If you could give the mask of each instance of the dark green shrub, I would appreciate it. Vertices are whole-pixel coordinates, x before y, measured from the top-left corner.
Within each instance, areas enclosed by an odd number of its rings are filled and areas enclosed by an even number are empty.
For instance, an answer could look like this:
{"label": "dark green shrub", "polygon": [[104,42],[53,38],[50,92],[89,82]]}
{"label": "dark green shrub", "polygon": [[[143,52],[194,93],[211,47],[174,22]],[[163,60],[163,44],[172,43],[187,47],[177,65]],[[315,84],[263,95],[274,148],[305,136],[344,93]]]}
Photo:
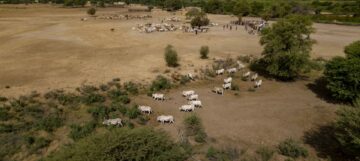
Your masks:
{"label": "dark green shrub", "polygon": [[351,59],[352,58],[360,58],[360,40],[358,41],[356,41],[347,46],[346,46],[344,51],[346,55],[346,57]]}
{"label": "dark green shrub", "polygon": [[155,92],[166,89],[170,89],[172,85],[171,84],[170,80],[169,80],[166,78],[160,75],[152,82],[152,83],[150,87],[150,91],[153,92]]}
{"label": "dark green shrub", "polygon": [[198,132],[198,131],[202,130],[203,127],[202,126],[201,119],[197,116],[194,114],[189,116],[184,119],[185,131],[188,136],[193,136],[197,134]]}
{"label": "dark green shrub", "polygon": [[207,59],[208,57],[209,51],[209,47],[207,46],[202,46],[200,49],[200,58],[203,59]]}
{"label": "dark green shrub", "polygon": [[88,161],[113,160],[123,161],[128,160],[143,160],[166,161],[185,161],[189,155],[186,152],[179,144],[173,143],[167,134],[163,132],[158,132],[151,129],[145,128],[127,129],[129,128],[116,128],[109,131],[82,139],[70,146],[66,146],[62,149],[44,159],[46,161],[69,161],[82,160],[86,157]]}
{"label": "dark green shrub", "polygon": [[238,84],[236,84],[232,83],[231,86],[231,90],[238,91],[240,90],[240,88]]}
{"label": "dark green shrub", "polygon": [[105,119],[103,118],[108,118],[109,112],[110,114],[110,110],[107,106],[99,105],[97,106],[91,107],[88,109],[88,113],[91,113],[92,117],[96,120]]}
{"label": "dark green shrub", "polygon": [[16,127],[12,124],[2,124],[1,122],[0,127],[0,133],[10,133],[16,131]]}
{"label": "dark green shrub", "polygon": [[96,127],[96,123],[94,122],[90,122],[86,123],[87,124],[81,126],[81,125],[74,124],[70,126],[71,128],[71,130],[69,134],[69,137],[76,141],[89,135],[94,131]]}
{"label": "dark green shrub", "polygon": [[87,10],[87,14],[91,15],[95,15],[96,13],[96,9],[94,8],[90,8]]}
{"label": "dark green shrub", "polygon": [[115,99],[121,96],[127,95],[127,93],[126,92],[121,90],[122,89],[113,89],[107,92],[108,97],[112,98],[110,99]]}
{"label": "dark green shrub", "polygon": [[38,139],[37,137],[32,145],[31,143],[30,150],[32,153],[36,152],[40,149],[47,147],[51,142],[52,141],[43,137],[38,137]]}
{"label": "dark green shrub", "polygon": [[138,94],[138,88],[136,84],[130,81],[131,82],[128,82],[124,83],[124,87],[126,91],[130,93],[135,95]]}
{"label": "dark green shrub", "polygon": [[278,145],[278,149],[280,154],[290,157],[294,158],[303,157],[307,157],[308,155],[308,151],[297,142],[295,140],[291,139],[286,139]]}
{"label": "dark green shrub", "polygon": [[165,60],[167,64],[167,66],[172,67],[177,67],[179,65],[178,62],[178,58],[177,53],[173,47],[174,46],[168,45],[165,49]]}
{"label": "dark green shrub", "polygon": [[207,135],[203,129],[199,131],[195,134],[194,139],[196,142],[201,143],[205,143],[206,141]]}
{"label": "dark green shrub", "polygon": [[6,121],[12,118],[12,116],[8,111],[6,108],[2,107],[0,107],[0,121]]}
{"label": "dark green shrub", "polygon": [[139,115],[138,118],[137,122],[142,125],[144,125],[151,119],[147,116]]}

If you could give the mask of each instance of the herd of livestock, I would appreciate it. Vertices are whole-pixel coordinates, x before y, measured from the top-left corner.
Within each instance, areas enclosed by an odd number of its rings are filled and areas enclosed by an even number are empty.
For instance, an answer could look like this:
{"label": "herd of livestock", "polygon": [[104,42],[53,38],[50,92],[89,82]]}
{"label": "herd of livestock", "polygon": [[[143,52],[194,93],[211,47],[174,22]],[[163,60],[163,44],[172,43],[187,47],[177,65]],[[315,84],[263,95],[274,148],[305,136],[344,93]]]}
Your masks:
{"label": "herd of livestock", "polygon": [[[187,90],[182,92],[182,96],[186,98],[188,102],[188,104],[183,105],[179,107],[179,111],[188,112],[193,112],[196,108],[200,108],[203,106],[202,102],[199,98],[199,94],[198,94],[193,90]],[[227,77],[229,78],[224,79],[222,86],[223,87],[214,87],[211,91],[217,94],[222,95],[224,94],[224,90],[228,90],[231,89],[232,85],[233,78],[231,77]],[[222,75],[226,72],[229,74],[233,74],[240,70],[244,69],[246,67],[239,61],[237,61],[237,63],[238,67],[235,67],[226,69],[222,68],[215,71],[216,75]],[[249,71],[243,73],[242,77],[246,79],[249,79],[254,82],[254,88],[259,88],[262,84],[262,80],[258,78],[258,74],[256,73],[252,73]],[[156,118],[157,122],[159,122],[163,124],[166,123],[174,123],[175,120],[173,115],[161,115]],[[109,119],[104,121],[103,124],[106,125],[117,125],[122,126],[122,123],[120,118],[116,118],[114,119]],[[138,105],[138,110],[142,113],[150,114],[153,113],[151,106],[141,105],[139,107]],[[152,96],[153,100],[158,101],[164,101],[165,99],[165,94],[161,93],[153,93]],[[194,76],[190,73],[186,75],[190,79],[194,80]]]}

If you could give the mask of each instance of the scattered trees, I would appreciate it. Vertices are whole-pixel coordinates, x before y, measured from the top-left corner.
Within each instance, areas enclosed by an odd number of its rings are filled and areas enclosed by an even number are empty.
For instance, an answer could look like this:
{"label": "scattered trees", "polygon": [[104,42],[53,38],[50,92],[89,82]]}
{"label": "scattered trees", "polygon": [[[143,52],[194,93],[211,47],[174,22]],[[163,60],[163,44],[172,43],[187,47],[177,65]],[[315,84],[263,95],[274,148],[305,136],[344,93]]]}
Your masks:
{"label": "scattered trees", "polygon": [[266,28],[262,31],[261,36],[260,42],[264,47],[263,53],[264,57],[260,61],[263,66],[264,66],[264,70],[273,76],[283,80],[289,80],[294,79],[299,76],[300,73],[304,71],[309,61],[309,54],[312,48],[314,41],[310,38],[310,34],[314,32],[311,20],[307,17],[302,16],[298,15],[294,15],[280,20],[276,23],[271,26],[273,27]]}
{"label": "scattered trees", "polygon": [[200,49],[200,58],[203,59],[207,59],[208,57],[209,51],[209,47],[207,46],[202,46]]}
{"label": "scattered trees", "polygon": [[177,67],[179,65],[178,62],[178,57],[177,53],[172,45],[168,45],[165,49],[165,60],[167,64],[167,66],[172,67]]}

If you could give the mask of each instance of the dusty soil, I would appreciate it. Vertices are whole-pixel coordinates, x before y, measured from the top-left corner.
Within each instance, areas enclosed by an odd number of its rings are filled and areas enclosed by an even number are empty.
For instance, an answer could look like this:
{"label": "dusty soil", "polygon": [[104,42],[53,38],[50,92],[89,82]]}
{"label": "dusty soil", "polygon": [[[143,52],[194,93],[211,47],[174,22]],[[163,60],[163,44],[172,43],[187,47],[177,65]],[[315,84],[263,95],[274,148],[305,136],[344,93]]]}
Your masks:
{"label": "dusty soil", "polygon": [[[14,96],[36,90],[41,92],[56,88],[72,89],[85,82],[90,83],[98,83],[107,81],[119,76],[122,80],[131,80],[141,82],[149,81],[166,69],[163,57],[164,46],[171,43],[177,50],[181,60],[181,72],[187,72],[204,65],[210,62],[198,59],[198,51],[201,45],[209,45],[211,52],[210,57],[223,58],[228,56],[249,55],[260,55],[262,49],[258,42],[260,37],[247,34],[243,28],[230,31],[223,31],[222,25],[237,18],[224,15],[209,15],[210,20],[221,25],[211,28],[211,31],[205,34],[196,35],[189,33],[175,32],[144,34],[130,29],[137,24],[143,24],[147,22],[160,22],[162,18],[173,16],[173,14],[157,10],[150,13],[129,13],[137,15],[151,14],[153,18],[145,20],[103,20],[92,18],[85,22],[79,20],[83,17],[87,17],[85,8],[70,9],[47,5],[0,5],[0,65],[0,94],[8,96]],[[330,58],[337,55],[343,55],[342,51],[344,46],[360,37],[360,28],[346,26],[315,24],[317,31],[312,37],[318,41],[313,50],[313,57],[319,57]],[[128,14],[127,9],[115,8],[98,9],[97,15],[113,13]],[[184,18],[182,11],[174,15]],[[110,28],[115,28],[114,32],[110,32]]]}

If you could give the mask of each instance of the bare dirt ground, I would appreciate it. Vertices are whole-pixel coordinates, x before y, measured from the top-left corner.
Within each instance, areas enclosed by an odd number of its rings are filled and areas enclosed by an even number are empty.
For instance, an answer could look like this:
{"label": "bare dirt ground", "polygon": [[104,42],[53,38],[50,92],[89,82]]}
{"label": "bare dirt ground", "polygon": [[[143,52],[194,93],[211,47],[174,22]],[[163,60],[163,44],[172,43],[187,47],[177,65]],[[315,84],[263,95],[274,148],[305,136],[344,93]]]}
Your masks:
{"label": "bare dirt ground", "polygon": [[[130,13],[136,15],[152,14],[153,18],[145,20],[102,20],[91,18],[86,23],[79,20],[83,17],[87,17],[85,8],[68,9],[57,6],[38,5],[34,6],[16,5],[0,5],[0,65],[0,94],[8,96],[14,96],[36,90],[41,92],[56,88],[71,89],[85,82],[90,83],[96,83],[108,81],[115,77],[119,77],[123,80],[131,80],[140,82],[149,81],[166,69],[163,57],[163,50],[167,44],[172,44],[176,49],[181,59],[181,72],[194,71],[192,70],[210,62],[198,59],[198,52],[201,45],[209,45],[211,52],[210,57],[223,58],[228,56],[249,55],[260,55],[262,49],[258,42],[260,37],[248,34],[241,28],[231,31],[223,31],[222,25],[237,18],[225,15],[209,15],[210,20],[221,25],[211,28],[211,31],[205,34],[196,35],[179,31],[173,32],[145,34],[130,29],[137,24],[143,24],[147,22],[160,22],[162,18],[174,16],[173,14],[157,10],[150,13]],[[341,55],[344,46],[360,37],[360,28],[346,26],[315,24],[317,31],[313,36],[317,41],[313,51],[313,57],[319,57],[330,58],[337,55]],[[129,14],[126,9],[116,8],[101,8],[96,15],[100,15],[112,13]],[[177,12],[175,16],[183,18],[183,13]],[[114,28],[116,32],[111,32],[109,28]]]}

